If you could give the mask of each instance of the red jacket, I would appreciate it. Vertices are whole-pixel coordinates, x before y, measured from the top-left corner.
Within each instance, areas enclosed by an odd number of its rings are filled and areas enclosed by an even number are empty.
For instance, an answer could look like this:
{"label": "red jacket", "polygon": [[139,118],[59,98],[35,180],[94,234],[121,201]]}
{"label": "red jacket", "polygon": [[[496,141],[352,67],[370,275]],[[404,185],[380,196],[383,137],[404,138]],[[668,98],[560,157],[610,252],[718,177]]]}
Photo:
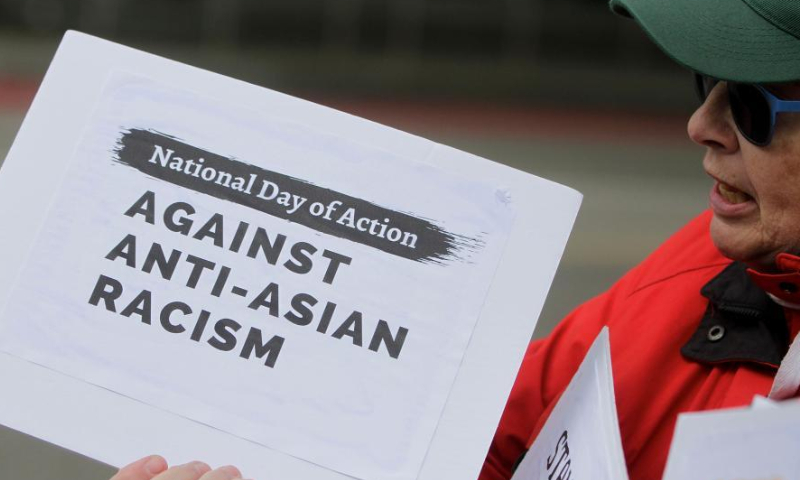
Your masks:
{"label": "red jacket", "polygon": [[[777,368],[788,347],[790,333],[784,313],[750,277],[745,266],[724,258],[711,242],[708,227],[711,215],[707,211],[679,231],[641,264],[629,272],[606,292],[576,309],[545,339],[531,344],[526,355],[480,476],[481,480],[510,479],[515,462],[531,443],[603,325],[609,325],[615,391],[623,446],[631,480],[657,480],[661,478],[678,413],[747,405],[755,394],[768,395]],[[791,333],[795,333],[800,321],[791,319]]]}

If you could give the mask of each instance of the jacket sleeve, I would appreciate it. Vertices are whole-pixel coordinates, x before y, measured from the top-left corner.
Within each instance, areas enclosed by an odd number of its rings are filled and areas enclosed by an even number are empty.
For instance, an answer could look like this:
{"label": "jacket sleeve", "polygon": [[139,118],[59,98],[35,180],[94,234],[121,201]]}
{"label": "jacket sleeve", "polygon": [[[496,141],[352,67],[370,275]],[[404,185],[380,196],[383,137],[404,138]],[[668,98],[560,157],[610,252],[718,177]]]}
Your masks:
{"label": "jacket sleeve", "polygon": [[480,480],[506,480],[511,477],[515,463],[539,432],[551,410],[576,371],[592,343],[604,325],[609,325],[612,331],[611,344],[613,355],[619,336],[614,332],[628,328],[626,313],[630,311],[633,295],[650,285],[685,272],[698,270],[699,265],[718,270],[730,262],[716,249],[708,233],[711,212],[707,210],[699,215],[676,233],[640,264],[631,270],[604,293],[580,306],[564,319],[547,338],[534,342],[529,346],[498,427],[480,476]]}
{"label": "jacket sleeve", "polygon": [[[565,318],[561,322],[547,338],[532,342],[529,346],[492,442],[479,479],[484,480],[508,480],[511,476],[516,462],[530,444],[533,437],[538,433],[561,394],[568,384],[592,343],[609,318],[613,318],[613,310],[623,296],[626,281],[625,277],[608,291],[580,306]],[[625,276],[630,277],[632,272]]]}

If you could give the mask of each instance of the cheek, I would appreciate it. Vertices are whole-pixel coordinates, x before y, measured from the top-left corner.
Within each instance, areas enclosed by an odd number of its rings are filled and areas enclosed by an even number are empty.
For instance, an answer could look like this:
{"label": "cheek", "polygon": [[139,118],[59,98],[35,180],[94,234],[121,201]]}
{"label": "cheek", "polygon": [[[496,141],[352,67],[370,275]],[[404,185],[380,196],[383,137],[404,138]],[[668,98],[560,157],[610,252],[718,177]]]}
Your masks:
{"label": "cheek", "polygon": [[752,167],[767,171],[773,176],[782,176],[790,178],[800,178],[800,113],[784,113],[779,115],[774,137],[770,145],[753,153]]}
{"label": "cheek", "polygon": [[753,175],[753,181],[757,192],[760,218],[760,231],[763,241],[772,245],[779,250],[795,250],[800,244],[800,158],[790,161],[782,161],[785,159],[771,158],[774,163],[770,169],[765,169]]}
{"label": "cheek", "polygon": [[[800,122],[796,131],[783,129],[780,136],[776,133],[775,138],[768,148],[762,149],[753,148],[751,152],[747,152],[745,163],[748,176],[760,208],[762,216],[784,215],[794,210],[800,212]],[[796,135],[785,135],[790,132]]]}
{"label": "cheek", "polygon": [[744,177],[742,181],[749,185],[758,204],[758,215],[738,228],[720,228],[718,232],[722,237],[726,233],[730,234],[731,245],[742,247],[746,243],[750,249],[776,253],[782,251],[797,251],[800,246],[800,114],[781,114],[772,144],[765,148],[759,148],[747,143],[740,144]]}

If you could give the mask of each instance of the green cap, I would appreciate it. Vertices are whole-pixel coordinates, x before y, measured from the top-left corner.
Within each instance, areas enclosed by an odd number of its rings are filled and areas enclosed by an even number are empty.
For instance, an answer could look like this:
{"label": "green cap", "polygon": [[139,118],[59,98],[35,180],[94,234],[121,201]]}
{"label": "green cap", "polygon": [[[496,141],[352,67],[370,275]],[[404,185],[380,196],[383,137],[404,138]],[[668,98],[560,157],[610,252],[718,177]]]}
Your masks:
{"label": "green cap", "polygon": [[800,80],[800,0],[610,0],[610,7],[614,12],[634,18],[662,50],[679,63],[693,70],[718,79],[747,83],[776,83]]}

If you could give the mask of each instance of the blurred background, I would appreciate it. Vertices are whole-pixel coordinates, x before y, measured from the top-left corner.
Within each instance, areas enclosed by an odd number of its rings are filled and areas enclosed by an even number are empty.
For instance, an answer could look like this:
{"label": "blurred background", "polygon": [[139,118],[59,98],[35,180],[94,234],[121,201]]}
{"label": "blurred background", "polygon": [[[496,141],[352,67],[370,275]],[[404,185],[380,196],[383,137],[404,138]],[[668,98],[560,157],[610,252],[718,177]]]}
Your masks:
{"label": "blurred background", "polygon": [[[708,185],[700,164],[702,150],[687,139],[684,126],[696,103],[690,75],[659,52],[633,22],[610,15],[605,0],[0,0],[0,163],[7,152],[65,29],[75,29],[365,117],[573,187],[584,194],[583,206],[534,336],[543,336],[576,305],[602,291],[706,205]],[[113,469],[0,426],[0,479],[35,480],[107,480]]]}

